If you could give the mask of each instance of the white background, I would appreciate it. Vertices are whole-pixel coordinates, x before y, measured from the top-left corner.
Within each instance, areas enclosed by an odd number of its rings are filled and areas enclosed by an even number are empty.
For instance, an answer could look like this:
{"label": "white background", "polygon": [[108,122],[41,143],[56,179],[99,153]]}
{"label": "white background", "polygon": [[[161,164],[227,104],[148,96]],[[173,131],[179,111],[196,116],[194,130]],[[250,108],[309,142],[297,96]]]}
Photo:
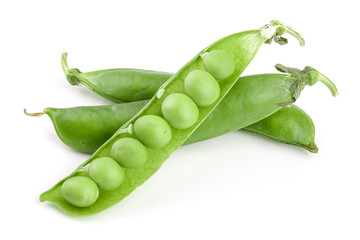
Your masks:
{"label": "white background", "polygon": [[[6,221],[1,224],[0,239],[36,238],[41,239],[197,239],[360,239],[360,195],[359,116],[359,49],[359,15],[355,0],[329,1],[184,1],[1,1],[0,8],[1,130],[0,219]],[[65,107],[110,104],[105,100],[86,89],[69,86],[59,65],[62,51],[69,51],[69,65],[87,71],[118,67],[130,67],[175,72],[202,49],[216,40],[232,33],[261,27],[273,19],[277,19],[290,25],[300,32],[306,40],[306,46],[301,48],[291,36],[287,46],[264,45],[244,74],[275,72],[273,66],[277,63],[300,68],[309,65],[319,70],[336,83],[340,94],[337,98],[332,98],[330,92],[320,84],[305,89],[298,103],[312,118],[316,126],[316,142],[320,150],[317,155],[298,148],[285,145],[239,131],[204,142],[181,148],[172,155],[155,175],[120,203],[97,215],[86,217],[68,217],[49,204],[39,203],[38,196],[72,171],[89,156],[70,150],[58,139],[47,116],[36,118],[28,118],[22,113],[24,106],[29,112],[40,111],[46,107]]]}

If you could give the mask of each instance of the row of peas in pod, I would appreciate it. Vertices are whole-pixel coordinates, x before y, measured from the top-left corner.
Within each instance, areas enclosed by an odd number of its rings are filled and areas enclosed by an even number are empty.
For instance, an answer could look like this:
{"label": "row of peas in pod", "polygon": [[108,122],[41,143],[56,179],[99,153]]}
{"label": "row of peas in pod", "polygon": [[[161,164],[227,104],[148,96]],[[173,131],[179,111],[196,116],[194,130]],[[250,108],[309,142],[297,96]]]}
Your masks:
{"label": "row of peas in pod", "polygon": [[[229,53],[222,50],[215,50],[201,54],[206,71],[198,69],[190,72],[184,80],[184,92],[172,93],[165,98],[161,106],[162,117],[155,115],[145,115],[137,119],[130,131],[135,133],[130,137],[124,137],[120,138],[113,143],[109,156],[96,158],[85,166],[85,175],[71,177],[64,182],[61,187],[61,193],[65,200],[77,207],[88,207],[95,203],[99,195],[99,188],[106,191],[114,190],[120,186],[125,178],[125,172],[123,168],[136,168],[145,164],[147,160],[147,148],[154,149],[160,149],[167,145],[172,137],[172,128],[179,129],[186,129],[195,124],[199,116],[199,108],[209,106],[215,102],[219,97],[220,93],[220,86],[218,82],[227,78],[232,75],[235,69],[234,61]],[[158,91],[158,97],[162,97],[163,91]]]}

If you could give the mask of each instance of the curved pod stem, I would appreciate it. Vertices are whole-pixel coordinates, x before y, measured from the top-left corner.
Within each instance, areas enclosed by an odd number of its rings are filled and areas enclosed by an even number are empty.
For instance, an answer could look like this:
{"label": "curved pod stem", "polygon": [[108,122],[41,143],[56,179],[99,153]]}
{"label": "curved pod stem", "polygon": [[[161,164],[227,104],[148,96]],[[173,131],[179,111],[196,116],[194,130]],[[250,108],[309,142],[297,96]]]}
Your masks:
{"label": "curved pod stem", "polygon": [[295,102],[306,85],[312,86],[313,85],[319,81],[326,85],[331,92],[334,97],[338,95],[337,89],[334,83],[331,81],[321,73],[315,69],[311,67],[307,66],[302,70],[295,68],[287,67],[283,65],[279,64],[276,64],[275,67],[278,71],[285,73],[287,73],[291,76],[296,77],[299,81],[293,84],[292,88],[293,94],[293,98],[290,102],[281,103],[278,105],[285,106]]}
{"label": "curved pod stem", "polygon": [[69,69],[67,61],[67,57],[68,53],[66,52],[65,51],[62,55],[61,60],[61,64],[66,77],[68,81],[71,85],[78,85],[81,83],[77,77],[76,78],[76,74],[80,73],[82,72],[78,69],[77,68]]}
{"label": "curved pod stem", "polygon": [[315,84],[315,83],[319,81],[325,85],[331,92],[334,97],[335,97],[338,95],[338,91],[336,86],[335,85],[331,80],[321,73],[315,69],[309,66],[306,66],[304,70],[308,74],[309,78],[309,85],[311,86]]}
{"label": "curved pod stem", "polygon": [[44,115],[44,112],[30,113],[29,114],[25,108],[24,110],[24,114],[28,116],[35,117],[41,116]]}
{"label": "curved pod stem", "polygon": [[288,41],[287,39],[281,36],[282,34],[287,33],[291,35],[296,38],[299,42],[300,45],[303,46],[305,45],[305,41],[300,34],[291,27],[288,25],[284,23],[277,20],[272,20],[269,24],[265,25],[261,34],[268,39],[265,43],[271,43],[273,39],[277,44],[283,45],[287,43]]}

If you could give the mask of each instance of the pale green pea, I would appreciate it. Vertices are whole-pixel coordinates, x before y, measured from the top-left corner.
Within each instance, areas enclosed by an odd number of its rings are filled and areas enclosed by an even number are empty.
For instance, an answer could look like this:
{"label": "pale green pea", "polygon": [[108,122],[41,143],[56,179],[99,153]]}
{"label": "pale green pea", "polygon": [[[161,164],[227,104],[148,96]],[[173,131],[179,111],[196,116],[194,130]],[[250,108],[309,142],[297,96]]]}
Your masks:
{"label": "pale green pea", "polygon": [[184,94],[180,93],[173,93],[166,97],[162,105],[161,109],[165,119],[169,122],[172,127],[179,129],[185,129],[193,125],[197,120],[199,116],[199,109],[191,98]]}
{"label": "pale green pea", "polygon": [[105,190],[111,190],[115,189],[120,186],[123,181],[125,177],[125,173],[123,169],[121,167],[116,161],[109,157],[101,157],[92,161],[89,166],[88,171],[89,175],[99,186],[101,188]]}
{"label": "pale green pea", "polygon": [[171,139],[171,128],[167,122],[162,118],[158,116],[154,115],[146,115],[137,119],[134,125],[134,130],[135,134],[144,145],[148,147],[158,149],[164,147]]}
{"label": "pale green pea", "polygon": [[206,53],[202,55],[204,64],[207,71],[213,75],[217,80],[222,80],[227,78],[232,75],[235,69],[235,66],[234,61],[231,55],[225,51],[221,50],[213,50],[212,52]]}
{"label": "pale green pea", "polygon": [[147,158],[147,151],[145,147],[141,142],[136,139],[132,138],[121,138],[114,143],[111,149],[111,154],[114,159],[115,160],[122,166],[126,168],[134,168],[142,165],[146,162]]}
{"label": "pale green pea", "polygon": [[87,207],[92,205],[97,200],[99,193],[98,187],[94,181],[87,177],[81,176],[76,176],[68,179],[63,183],[61,187],[61,191],[62,195],[66,201],[73,205],[77,207]]}
{"label": "pale green pea", "polygon": [[220,88],[219,84],[215,78],[209,73],[201,70],[194,70],[189,73],[185,79],[185,91],[194,101],[198,106],[203,107],[208,106],[215,102],[218,98],[220,94]]}

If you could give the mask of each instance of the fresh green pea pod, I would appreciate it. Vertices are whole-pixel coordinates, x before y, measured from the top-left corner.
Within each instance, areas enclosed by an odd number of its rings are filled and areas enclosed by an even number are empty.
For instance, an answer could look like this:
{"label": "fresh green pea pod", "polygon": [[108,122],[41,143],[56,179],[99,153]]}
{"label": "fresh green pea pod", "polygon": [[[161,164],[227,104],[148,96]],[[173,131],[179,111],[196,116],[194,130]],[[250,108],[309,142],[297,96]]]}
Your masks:
{"label": "fresh green pea pod", "polygon": [[[126,123],[108,140],[86,161],[82,164],[72,173],[40,196],[40,201],[47,201],[51,202],[64,212],[73,215],[85,215],[94,214],[104,210],[115,204],[128,195],[155,173],[169,156],[173,152],[184,143],[189,136],[195,131],[217,106],[236,82],[241,74],[253,58],[262,44],[270,40],[274,39],[278,42],[283,40],[279,37],[286,31],[296,35],[289,27],[277,21],[273,21],[261,29],[242,32],[231,35],[219,40],[203,50],[191,60],[165,83],[160,88],[152,99],[131,119]],[[184,94],[184,80],[188,74],[194,70],[201,70],[205,71],[206,67],[201,56],[204,53],[213,51],[218,50],[226,51],[233,59],[235,67],[233,74],[226,79],[219,82],[220,88],[220,93],[218,99],[210,105],[205,107],[199,107],[198,119],[193,125],[185,129],[178,129],[173,126],[169,126],[162,117],[162,113],[161,106],[165,99],[172,94],[179,93]],[[110,190],[105,190],[99,187],[99,192],[97,200],[91,205],[85,202],[87,195],[91,196],[95,196],[95,190],[79,195],[75,188],[70,188],[71,191],[66,191],[66,197],[81,207],[77,207],[65,199],[62,190],[62,184],[66,181],[74,178],[78,176],[88,176],[88,170],[93,160],[103,157],[113,158],[112,151],[113,144],[120,139],[129,137],[138,140],[146,146],[147,154],[147,159],[144,165],[137,168],[128,168],[124,169],[125,175],[123,182],[117,188]],[[299,93],[302,88],[311,81],[318,81],[314,79],[305,78],[301,83],[294,86],[294,91]],[[148,145],[149,139],[153,141],[153,146]],[[163,141],[168,138],[168,143]]]}
{"label": "fresh green pea pod", "polygon": [[[25,113],[30,116],[40,116],[44,114],[48,115],[52,121],[57,134],[61,141],[74,150],[91,154],[95,152],[106,140],[110,138],[115,131],[132,117],[131,112],[141,109],[141,105],[145,106],[147,100],[129,103],[122,103],[114,105],[76,107],[70,108],[46,108],[43,113]],[[245,131],[263,136],[279,142],[301,147],[313,153],[317,153],[318,149],[315,143],[315,127],[310,117],[301,109],[293,104],[280,108],[277,112],[251,125],[245,127],[241,129]],[[239,118],[237,122],[229,122],[225,115],[218,115],[215,119],[219,117],[229,124],[236,125],[242,125]],[[198,142],[190,137],[183,145]],[[74,131],[74,126],[77,129],[87,129],[87,131]],[[212,115],[216,115],[221,112],[214,110]],[[251,113],[249,110],[244,118]],[[234,104],[234,112],[236,109],[236,104]],[[210,121],[208,117],[204,122]],[[215,124],[212,128],[218,128]],[[196,130],[192,135],[196,135]],[[142,103],[136,105],[135,103]]]}
{"label": "fresh green pea pod", "polygon": [[309,151],[315,153],[319,151],[314,141],[315,135],[315,128],[313,122],[309,116],[301,109],[292,103],[291,105],[286,106],[270,116],[264,119],[246,127],[243,130],[264,136],[276,141],[305,148]]}
{"label": "fresh green pea pod", "polygon": [[[123,102],[130,102],[150,99],[155,94],[162,84],[166,82],[174,74],[166,72],[139,69],[125,68],[110,69],[87,72],[82,72],[77,68],[69,69],[67,59],[68,54],[63,52],[61,59],[62,68],[69,83],[74,86],[85,86],[99,95],[107,99],[116,103]],[[288,26],[279,26],[274,24],[281,24],[277,21],[273,21],[274,26],[268,28],[263,31],[263,34],[270,38],[265,42],[270,44],[272,40],[281,44],[287,43],[286,39],[276,34],[272,36],[271,35],[274,30],[279,34],[286,32],[292,35],[298,39],[302,47],[305,43],[304,39],[296,32]],[[202,57],[209,61],[209,67],[213,69],[213,64],[212,60],[213,56],[219,54],[224,55],[224,51],[219,51],[215,50],[210,54],[203,54]],[[218,56],[221,58],[221,62],[226,62],[224,67],[234,69],[234,64],[225,60],[223,56]]]}
{"label": "fresh green pea pod", "polygon": [[[185,144],[192,143],[219,136],[230,131],[229,129],[242,129],[262,135],[267,136],[275,140],[303,147],[311,152],[317,152],[318,150],[314,141],[315,129],[310,117],[302,110],[294,106],[285,109],[277,103],[289,102],[293,97],[291,86],[299,81],[299,79],[283,74],[259,74],[240,78],[218,106],[203,123],[187,140]],[[44,111],[51,119],[59,138],[68,146],[80,152],[93,153],[121,126],[134,116],[148,102],[148,100],[104,106],[77,107],[64,109],[46,108]],[[299,136],[290,133],[293,132],[302,132]],[[283,123],[282,118],[286,118],[288,122]],[[253,96],[261,92],[261,97]],[[27,114],[30,115],[40,115],[43,113]],[[280,110],[282,113],[277,114]]]}
{"label": "fresh green pea pod", "polygon": [[[67,79],[70,84],[77,86],[82,85],[87,87],[96,93],[105,98],[116,103],[121,102],[132,102],[152,98],[154,94],[164,82],[170,78],[172,74],[164,72],[151,71],[149,70],[145,71],[140,69],[128,69],[124,68],[118,69],[109,69],[106,71],[81,72],[78,68],[69,69],[67,62],[67,53],[62,54],[62,66]],[[100,79],[105,79],[105,81],[101,81]]]}

